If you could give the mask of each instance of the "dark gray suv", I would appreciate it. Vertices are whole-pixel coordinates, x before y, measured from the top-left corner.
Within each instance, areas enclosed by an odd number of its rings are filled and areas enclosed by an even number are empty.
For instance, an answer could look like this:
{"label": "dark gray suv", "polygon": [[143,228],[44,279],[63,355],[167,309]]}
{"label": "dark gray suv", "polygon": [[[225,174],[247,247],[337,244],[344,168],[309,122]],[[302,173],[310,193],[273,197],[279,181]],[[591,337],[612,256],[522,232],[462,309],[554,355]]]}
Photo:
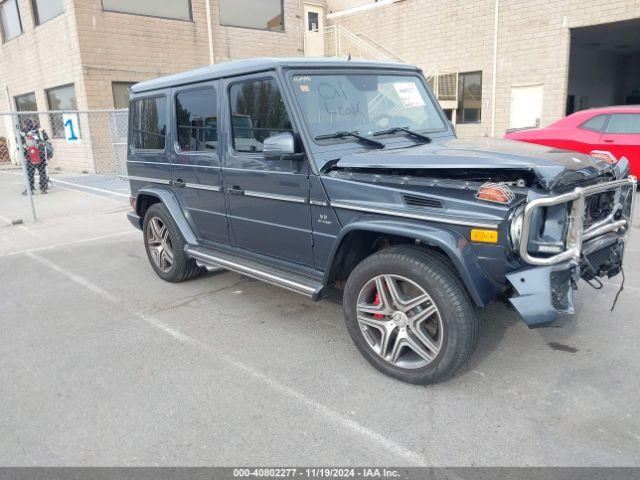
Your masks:
{"label": "dark gray suv", "polygon": [[418,68],[394,63],[299,58],[247,60],[227,63],[139,83],[131,88],[128,164],[132,195],[131,223],[143,230],[145,247],[153,269],[163,279],[177,283],[194,277],[207,268],[227,268],[317,299],[341,290],[347,326],[358,349],[373,366],[393,377],[413,383],[431,383],[452,375],[470,356],[481,332],[477,311],[498,298],[507,298],[531,328],[548,324],[560,313],[573,313],[572,293],[580,277],[592,283],[619,273],[630,227],[636,180],[628,175],[628,162],[609,163],[579,153],[497,139],[458,140]]}

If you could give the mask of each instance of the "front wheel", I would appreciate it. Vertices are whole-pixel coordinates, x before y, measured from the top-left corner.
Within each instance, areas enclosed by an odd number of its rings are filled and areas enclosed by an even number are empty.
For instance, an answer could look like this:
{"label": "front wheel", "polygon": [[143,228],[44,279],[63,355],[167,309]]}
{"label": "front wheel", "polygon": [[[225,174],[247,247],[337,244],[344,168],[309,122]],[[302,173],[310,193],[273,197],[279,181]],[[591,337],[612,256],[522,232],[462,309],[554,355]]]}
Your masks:
{"label": "front wheel", "polygon": [[421,384],[433,383],[450,376],[457,371],[473,352],[479,336],[480,326],[475,310],[464,287],[448,262],[438,254],[415,247],[400,246],[388,248],[366,258],[352,272],[346,284],[344,295],[344,305],[347,328],[358,349],[374,367],[386,374],[406,382]]}

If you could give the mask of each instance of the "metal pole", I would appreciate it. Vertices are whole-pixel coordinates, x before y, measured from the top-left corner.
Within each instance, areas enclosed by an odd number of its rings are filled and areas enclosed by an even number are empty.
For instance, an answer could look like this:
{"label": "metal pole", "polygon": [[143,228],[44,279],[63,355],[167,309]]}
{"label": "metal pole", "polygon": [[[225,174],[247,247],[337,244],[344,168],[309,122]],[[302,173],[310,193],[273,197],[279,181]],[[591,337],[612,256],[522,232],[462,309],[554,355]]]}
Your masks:
{"label": "metal pole", "polygon": [[19,118],[18,114],[14,113],[12,115],[12,126],[17,146],[18,158],[21,163],[26,186],[27,196],[29,201],[34,222],[38,221],[37,220],[31,187],[29,181],[26,158],[24,154],[24,150],[22,144],[21,136],[19,128]]}

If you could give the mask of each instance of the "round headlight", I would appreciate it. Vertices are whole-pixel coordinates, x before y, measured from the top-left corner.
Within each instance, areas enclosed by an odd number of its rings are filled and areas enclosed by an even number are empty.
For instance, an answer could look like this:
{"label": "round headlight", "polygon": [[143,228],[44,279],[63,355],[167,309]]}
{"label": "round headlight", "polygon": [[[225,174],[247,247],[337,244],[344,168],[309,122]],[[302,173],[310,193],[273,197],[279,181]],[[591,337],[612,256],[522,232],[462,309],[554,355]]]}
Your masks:
{"label": "round headlight", "polygon": [[509,236],[511,244],[514,250],[518,250],[520,246],[520,241],[522,230],[524,214],[525,206],[521,204],[514,212],[511,218],[509,229]]}

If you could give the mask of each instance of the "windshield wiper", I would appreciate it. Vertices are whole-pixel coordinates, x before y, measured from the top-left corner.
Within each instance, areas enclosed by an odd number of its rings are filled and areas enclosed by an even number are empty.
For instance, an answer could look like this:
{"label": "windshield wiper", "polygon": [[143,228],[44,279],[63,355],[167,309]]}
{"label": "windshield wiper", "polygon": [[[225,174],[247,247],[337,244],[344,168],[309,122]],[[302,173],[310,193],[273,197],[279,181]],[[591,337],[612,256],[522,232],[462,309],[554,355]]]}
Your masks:
{"label": "windshield wiper", "polygon": [[315,140],[332,139],[338,139],[348,137],[352,137],[357,139],[362,142],[380,149],[384,148],[386,146],[381,142],[379,142],[373,139],[360,135],[358,131],[337,131],[332,133],[319,135],[315,136]]}
{"label": "windshield wiper", "polygon": [[406,127],[394,127],[384,130],[380,130],[373,133],[373,136],[377,136],[381,135],[397,133],[401,132],[405,133],[414,138],[419,139],[427,143],[431,143],[431,138],[427,136],[414,131]]}

